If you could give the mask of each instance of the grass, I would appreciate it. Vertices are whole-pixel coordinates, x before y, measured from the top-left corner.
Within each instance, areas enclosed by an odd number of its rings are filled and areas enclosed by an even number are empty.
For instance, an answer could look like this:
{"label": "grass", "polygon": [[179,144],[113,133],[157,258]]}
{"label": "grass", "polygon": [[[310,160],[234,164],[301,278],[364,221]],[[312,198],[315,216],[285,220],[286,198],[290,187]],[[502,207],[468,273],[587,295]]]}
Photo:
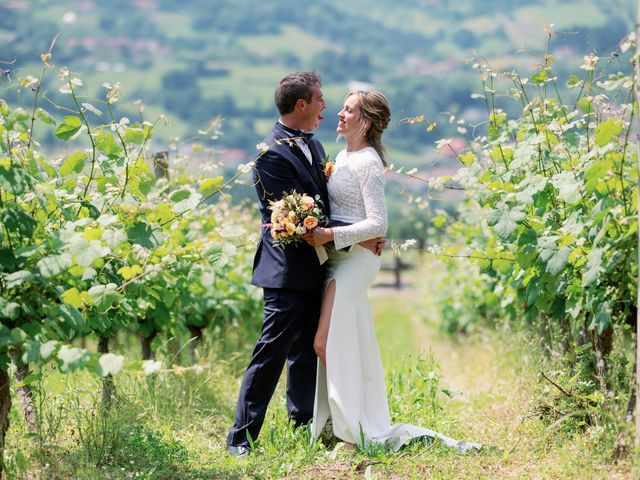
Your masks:
{"label": "grass", "polygon": [[163,479],[375,478],[379,479],[438,478],[626,479],[638,477],[628,459],[614,463],[596,449],[589,433],[571,436],[528,416],[531,401],[538,392],[538,373],[544,364],[539,353],[520,335],[481,331],[471,337],[450,340],[437,333],[437,311],[431,286],[438,270],[431,264],[407,277],[415,288],[396,291],[374,289],[371,294],[375,323],[385,366],[393,420],[423,425],[447,435],[483,443],[486,448],[482,452],[463,455],[437,444],[414,443],[397,453],[379,447],[353,453],[339,444],[335,445],[310,444],[307,430],[294,430],[287,424],[283,383],[277,389],[254,454],[244,461],[226,456],[225,437],[232,420],[239,380],[252,345],[247,344],[239,353],[223,354],[220,347],[212,348],[200,362],[203,372],[163,373],[143,378],[124,373],[116,377],[120,400],[106,417],[97,407],[101,382],[85,373],[61,376],[53,370],[48,371],[41,389],[47,394],[41,409],[43,430],[39,440],[34,441],[25,433],[16,398],[14,404],[7,456],[15,478],[23,478],[26,469],[38,478],[76,478],[111,479],[130,478]]}
{"label": "grass", "polygon": [[281,28],[280,34],[256,35],[244,36],[238,38],[238,43],[249,51],[260,56],[269,57],[276,55],[282,52],[287,53],[292,51],[292,45],[295,45],[295,54],[305,64],[309,62],[313,56],[325,50],[333,50],[337,46],[329,41],[305,32],[298,28],[291,25],[286,25]]}

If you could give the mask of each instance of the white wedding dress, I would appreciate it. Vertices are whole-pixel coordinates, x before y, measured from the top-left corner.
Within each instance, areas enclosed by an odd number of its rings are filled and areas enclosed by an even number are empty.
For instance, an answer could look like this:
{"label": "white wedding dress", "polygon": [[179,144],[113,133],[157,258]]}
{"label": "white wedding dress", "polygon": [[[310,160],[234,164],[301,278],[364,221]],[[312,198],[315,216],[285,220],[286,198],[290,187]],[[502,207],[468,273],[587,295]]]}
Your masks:
{"label": "white wedding dress", "polygon": [[[383,368],[370,310],[367,291],[380,268],[380,258],[356,243],[384,235],[387,227],[387,213],[384,195],[385,175],[383,164],[375,149],[368,147],[354,152],[341,151],[336,158],[335,169],[328,181],[331,219],[351,225],[334,228],[335,251],[330,252],[326,286],[332,281],[336,282],[335,295],[329,328],[326,352],[326,367],[318,360],[316,391],[313,421],[311,427],[313,441],[319,437],[330,416],[334,435],[340,439],[364,447],[368,442],[387,443],[396,450],[413,438],[426,437],[439,438],[449,446],[465,451],[472,448],[480,448],[479,444],[454,440],[428,429],[408,424],[391,425]],[[342,249],[351,245],[348,251]]]}

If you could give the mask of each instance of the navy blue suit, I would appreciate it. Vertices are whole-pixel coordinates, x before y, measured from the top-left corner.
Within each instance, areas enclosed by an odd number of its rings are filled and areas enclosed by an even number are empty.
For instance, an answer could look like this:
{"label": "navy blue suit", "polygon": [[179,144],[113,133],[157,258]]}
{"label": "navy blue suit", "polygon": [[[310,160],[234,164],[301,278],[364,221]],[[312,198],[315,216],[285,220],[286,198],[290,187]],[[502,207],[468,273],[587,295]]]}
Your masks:
{"label": "navy blue suit", "polygon": [[[318,323],[325,269],[320,264],[314,248],[303,242],[282,247],[275,246],[268,227],[263,227],[254,260],[252,284],[264,288],[264,319],[261,336],[257,343],[241,384],[234,425],[227,438],[228,445],[248,445],[248,436],[255,440],[259,433],[270,401],[285,363],[287,363],[287,406],[290,418],[297,425],[308,423],[313,415],[317,358],[313,348],[313,341]],[[254,180],[263,225],[270,222],[269,200],[277,200],[292,190],[314,197],[320,196],[327,218],[329,205],[325,178],[321,166],[325,153],[320,143],[312,138],[307,142],[314,161],[312,165],[298,146],[294,142],[279,141],[290,137],[285,127],[278,123],[264,141],[270,149],[257,158],[254,170]]]}

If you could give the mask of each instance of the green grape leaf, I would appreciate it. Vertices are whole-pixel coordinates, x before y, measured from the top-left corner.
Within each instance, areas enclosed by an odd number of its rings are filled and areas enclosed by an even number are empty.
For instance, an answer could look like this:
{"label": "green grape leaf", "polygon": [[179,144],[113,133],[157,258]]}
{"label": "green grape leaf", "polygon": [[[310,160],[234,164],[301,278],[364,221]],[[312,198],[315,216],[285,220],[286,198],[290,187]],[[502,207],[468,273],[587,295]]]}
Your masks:
{"label": "green grape leaf", "polygon": [[39,107],[36,110],[36,118],[40,120],[44,123],[50,125],[54,125],[57,123],[55,118],[45,110],[43,108]]}
{"label": "green grape leaf", "polygon": [[187,199],[191,196],[191,192],[188,188],[184,188],[176,191],[172,193],[169,197],[171,201],[175,202],[179,202],[183,200]]}
{"label": "green grape leaf", "polygon": [[120,300],[122,296],[117,290],[117,285],[113,283],[110,283],[106,285],[95,285],[88,290],[88,293],[92,300],[92,302],[100,312],[104,313]]}
{"label": "green grape leaf", "polygon": [[532,163],[533,160],[538,156],[538,152],[537,146],[531,144],[525,141],[520,143],[514,153],[514,158],[510,164],[510,168],[523,168]]}
{"label": "green grape leaf", "polygon": [[91,356],[87,350],[76,347],[70,347],[67,345],[62,345],[57,353],[57,358],[59,362],[59,367],[61,372],[65,373],[73,371],[85,365],[90,360]]}
{"label": "green grape leaf", "polygon": [[11,336],[11,331],[5,326],[0,323],[0,348],[2,348],[6,346],[14,343],[14,339],[12,335]]}
{"label": "green grape leaf", "polygon": [[70,252],[73,256],[77,264],[83,267],[89,267],[95,260],[103,257],[109,254],[111,251],[108,247],[104,246],[99,240],[85,240],[82,238],[76,239],[70,244]]}
{"label": "green grape leaf", "polygon": [[145,138],[145,134],[143,130],[139,128],[134,128],[128,127],[125,129],[124,138],[125,142],[138,145],[143,145]]}
{"label": "green grape leaf", "polygon": [[597,187],[599,183],[603,181],[607,174],[613,170],[613,161],[609,159],[596,159],[584,173],[585,187],[586,194],[591,194]]}
{"label": "green grape leaf", "polygon": [[11,272],[18,268],[18,260],[10,248],[0,248],[0,272]]}
{"label": "green grape leaf", "polygon": [[531,81],[536,84],[544,84],[549,78],[547,72],[543,69],[531,76]]}
{"label": "green grape leaf", "polygon": [[84,318],[78,309],[74,306],[68,303],[56,305],[56,312],[59,317],[68,328],[73,330],[76,332],[80,331],[84,327],[85,323]]}
{"label": "green grape leaf", "polygon": [[102,152],[106,155],[111,158],[115,158],[119,157],[122,153],[122,148],[116,141],[113,135],[110,132],[102,131],[96,135],[96,148]]}
{"label": "green grape leaf", "polygon": [[556,251],[554,255],[550,257],[547,263],[546,271],[553,275],[557,275],[561,273],[567,263],[569,255],[571,252],[571,248],[567,247],[563,247]]}
{"label": "green grape leaf", "polygon": [[5,202],[5,207],[0,212],[3,224],[9,231],[18,233],[24,237],[31,238],[38,224],[34,218],[23,210],[14,202]]}
{"label": "green grape leaf", "polygon": [[517,206],[512,209],[503,202],[499,202],[493,210],[489,214],[487,219],[489,226],[493,226],[494,230],[499,237],[504,238],[508,237],[511,233],[517,229],[518,223],[525,219],[525,214],[519,210],[524,207]]}
{"label": "green grape leaf", "polygon": [[508,274],[512,271],[514,263],[510,261],[501,259],[495,259],[492,261],[492,265],[494,269],[504,275]]}
{"label": "green grape leaf", "polygon": [[568,88],[572,88],[577,86],[581,84],[582,82],[578,76],[574,75],[570,75],[567,80],[566,85]]}
{"label": "green grape leaf", "polygon": [[78,117],[74,116],[66,116],[63,121],[63,123],[59,125],[55,131],[55,136],[63,140],[67,141],[73,137],[80,129],[82,125],[81,121]]}
{"label": "green grape leaf", "polygon": [[84,303],[81,293],[74,287],[62,292],[61,298],[64,302],[76,308],[80,308]]}
{"label": "green grape leaf", "polygon": [[581,197],[580,193],[581,185],[576,179],[573,172],[562,172],[553,176],[551,181],[553,185],[558,191],[558,197],[568,204],[574,204],[580,201]]}
{"label": "green grape leaf", "polygon": [[13,163],[6,165],[0,164],[0,189],[7,191],[16,196],[20,195],[27,189],[28,185],[26,174],[22,167]]}
{"label": "green grape leaf", "polygon": [[60,175],[67,176],[74,172],[76,173],[80,173],[84,167],[84,163],[88,156],[86,152],[78,150],[67,157],[62,164],[59,170]]}
{"label": "green grape leaf", "polygon": [[6,288],[9,289],[15,288],[21,286],[24,282],[32,280],[34,276],[30,271],[24,270],[20,270],[7,275],[6,275],[4,279]]}
{"label": "green grape leaf", "polygon": [[213,194],[218,191],[219,191],[223,184],[223,180],[224,180],[223,176],[219,176],[214,178],[208,178],[202,181],[199,186],[199,190],[204,196],[208,196]]}
{"label": "green grape leaf", "polygon": [[586,265],[587,269],[582,278],[582,283],[583,287],[587,287],[591,285],[596,279],[602,268],[602,257],[605,249],[598,248],[594,248],[589,252],[588,256],[588,260]]}
{"label": "green grape leaf", "polygon": [[43,277],[48,278],[57,275],[71,267],[72,263],[72,257],[68,254],[64,253],[62,254],[45,257],[38,261],[37,265]]}
{"label": "green grape leaf", "polygon": [[0,297],[0,319],[16,320],[20,313],[21,308],[20,304],[14,302],[10,302],[4,298]]}
{"label": "green grape leaf", "polygon": [[157,226],[153,226],[145,222],[137,221],[133,225],[127,232],[127,237],[130,242],[150,249],[156,247],[162,243],[163,239],[162,229]]}
{"label": "green grape leaf", "polygon": [[595,142],[597,146],[602,147],[611,141],[619,136],[622,130],[622,122],[615,117],[610,117],[605,121],[598,125],[595,130]]}
{"label": "green grape leaf", "polygon": [[48,360],[54,352],[59,342],[51,340],[43,343],[36,341],[30,341],[25,345],[22,357],[22,361],[26,363],[32,363],[41,360]]}
{"label": "green grape leaf", "polygon": [[611,302],[607,301],[600,304],[597,310],[594,318],[595,328],[598,335],[600,335],[612,325],[611,310]]}
{"label": "green grape leaf", "polygon": [[117,373],[121,370],[124,363],[124,356],[118,355],[111,353],[107,353],[100,356],[95,368],[95,372],[98,376],[103,377],[108,375],[112,375]]}

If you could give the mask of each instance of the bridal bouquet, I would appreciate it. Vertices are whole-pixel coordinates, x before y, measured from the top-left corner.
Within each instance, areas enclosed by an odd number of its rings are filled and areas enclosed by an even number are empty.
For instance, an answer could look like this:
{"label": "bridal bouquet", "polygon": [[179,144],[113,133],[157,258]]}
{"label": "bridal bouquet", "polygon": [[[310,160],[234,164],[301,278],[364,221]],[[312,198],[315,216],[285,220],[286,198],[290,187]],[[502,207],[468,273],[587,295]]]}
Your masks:
{"label": "bridal bouquet", "polygon": [[297,193],[294,189],[291,192],[286,194],[279,200],[269,202],[269,207],[271,214],[270,232],[274,240],[274,244],[280,246],[302,241],[302,235],[314,229],[320,222],[324,220],[324,216],[319,205],[319,197],[317,200],[307,195]]}

